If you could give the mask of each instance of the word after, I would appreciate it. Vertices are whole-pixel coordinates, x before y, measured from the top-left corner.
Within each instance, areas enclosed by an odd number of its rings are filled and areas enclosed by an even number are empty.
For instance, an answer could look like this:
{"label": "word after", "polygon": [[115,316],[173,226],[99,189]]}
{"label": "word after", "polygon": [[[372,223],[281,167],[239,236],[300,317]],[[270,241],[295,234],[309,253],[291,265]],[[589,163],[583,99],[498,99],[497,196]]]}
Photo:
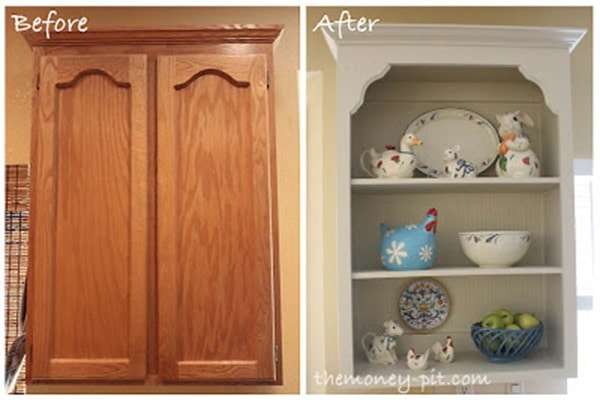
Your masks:
{"label": "word after", "polygon": [[70,32],[76,31],[84,33],[89,29],[86,25],[88,21],[86,17],[76,18],[73,19],[69,18],[65,19],[58,16],[58,12],[54,9],[49,11],[45,19],[41,17],[36,17],[30,24],[28,21],[28,17],[21,15],[11,15],[14,21],[16,32],[26,31],[31,29],[35,32],[40,32],[45,31],[46,39],[50,39],[51,32],[60,32],[66,30]]}
{"label": "word after", "polygon": [[367,32],[372,32],[374,25],[381,21],[378,19],[373,20],[362,17],[358,19],[353,19],[349,11],[347,10],[343,10],[340,15],[339,19],[332,22],[327,14],[324,15],[316,26],[311,30],[314,32],[321,27],[325,27],[331,31],[329,32],[335,32],[335,27],[337,24],[338,38],[343,40],[343,35],[342,30],[345,25],[349,31]]}

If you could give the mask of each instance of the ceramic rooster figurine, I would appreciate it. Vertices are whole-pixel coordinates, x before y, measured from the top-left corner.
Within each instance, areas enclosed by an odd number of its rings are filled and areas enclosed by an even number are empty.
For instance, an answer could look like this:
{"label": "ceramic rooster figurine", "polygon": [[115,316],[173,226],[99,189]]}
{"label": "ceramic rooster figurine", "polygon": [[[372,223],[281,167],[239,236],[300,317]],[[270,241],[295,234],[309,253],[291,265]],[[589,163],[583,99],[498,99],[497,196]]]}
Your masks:
{"label": "ceramic rooster figurine", "polygon": [[441,342],[437,342],[432,346],[431,350],[434,356],[434,359],[442,363],[450,363],[454,360],[455,350],[452,337],[447,335],[446,342],[444,346],[442,346]]}
{"label": "ceramic rooster figurine", "polygon": [[432,268],[436,254],[436,249],[435,234],[437,226],[437,210],[433,208],[428,211],[426,218],[419,224],[406,225],[391,229],[384,224],[380,225],[381,234],[380,251],[380,258],[381,262],[386,269],[395,270],[411,270]]}
{"label": "ceramic rooster figurine", "polygon": [[419,371],[427,369],[428,365],[429,349],[423,354],[416,353],[414,349],[410,348],[407,354],[406,359],[406,363],[408,368],[412,370]]}

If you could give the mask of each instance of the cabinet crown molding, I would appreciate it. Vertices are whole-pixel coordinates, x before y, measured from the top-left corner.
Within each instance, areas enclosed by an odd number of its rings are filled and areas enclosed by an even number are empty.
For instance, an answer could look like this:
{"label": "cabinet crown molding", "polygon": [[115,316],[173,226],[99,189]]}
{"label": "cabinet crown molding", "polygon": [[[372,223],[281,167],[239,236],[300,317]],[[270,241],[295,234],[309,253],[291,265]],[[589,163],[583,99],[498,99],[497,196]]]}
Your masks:
{"label": "cabinet crown molding", "polygon": [[342,39],[340,39],[337,26],[333,32],[325,27],[321,28],[333,56],[337,60],[338,48],[344,46],[377,45],[407,45],[426,46],[430,45],[508,47],[537,47],[565,49],[571,52],[585,35],[588,30],[580,28],[572,28],[509,26],[459,25],[445,24],[376,24],[371,32],[359,32],[355,30],[349,30],[347,26],[341,28]]}
{"label": "cabinet crown molding", "polygon": [[22,33],[28,43],[32,47],[68,46],[109,45],[191,45],[207,43],[274,43],[283,30],[283,25],[241,24],[231,25],[212,25],[192,27],[138,27],[92,28],[85,32],[51,32],[50,39],[47,39],[44,32],[35,32],[29,30]]}

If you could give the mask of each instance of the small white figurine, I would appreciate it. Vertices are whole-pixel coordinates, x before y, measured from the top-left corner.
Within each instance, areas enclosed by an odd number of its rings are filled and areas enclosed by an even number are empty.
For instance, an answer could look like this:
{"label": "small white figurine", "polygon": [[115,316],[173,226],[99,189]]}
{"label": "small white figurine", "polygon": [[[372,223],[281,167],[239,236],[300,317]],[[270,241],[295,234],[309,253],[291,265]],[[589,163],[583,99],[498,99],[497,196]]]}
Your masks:
{"label": "small white figurine", "polygon": [[476,177],[476,173],[475,168],[472,163],[466,161],[458,157],[458,153],[461,148],[459,145],[455,145],[454,147],[446,149],[443,155],[443,159],[445,163],[445,172],[448,178],[459,178]]}
{"label": "small white figurine", "polygon": [[[361,343],[364,350],[370,363],[395,364],[398,360],[396,353],[396,341],[395,337],[403,335],[404,332],[398,323],[393,320],[388,320],[383,325],[385,329],[384,334],[378,336],[371,332],[366,333],[362,338]],[[367,343],[365,342],[369,339],[367,338],[373,338]]]}
{"label": "small white figurine", "polygon": [[531,143],[530,138],[522,129],[523,124],[529,127],[533,127],[534,123],[530,116],[523,112],[518,111],[496,116],[499,126],[498,132],[503,139],[499,146],[499,157],[496,166],[496,172],[499,177],[519,178],[538,177],[540,174],[540,165],[538,157],[531,149]]}
{"label": "small white figurine", "polygon": [[406,363],[408,368],[412,370],[419,371],[427,369],[428,363],[429,349],[423,354],[417,354],[414,349],[410,348],[407,354],[406,359]]}
{"label": "small white figurine", "polygon": [[441,342],[437,342],[433,345],[431,349],[435,360],[444,363],[449,363],[453,362],[455,353],[455,349],[453,344],[453,340],[451,336],[446,336],[446,342],[444,346],[442,346]]}

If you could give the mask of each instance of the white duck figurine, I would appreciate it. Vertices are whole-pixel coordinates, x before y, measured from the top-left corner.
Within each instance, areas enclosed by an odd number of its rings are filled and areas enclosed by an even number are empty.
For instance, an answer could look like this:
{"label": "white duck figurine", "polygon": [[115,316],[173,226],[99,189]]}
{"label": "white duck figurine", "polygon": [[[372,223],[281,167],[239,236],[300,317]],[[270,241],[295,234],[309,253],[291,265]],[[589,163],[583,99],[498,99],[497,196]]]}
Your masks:
{"label": "white duck figurine", "polygon": [[452,337],[447,335],[446,340],[444,347],[439,341],[434,344],[431,349],[435,360],[444,363],[451,363],[454,359],[455,354],[455,350]]}
{"label": "white duck figurine", "polygon": [[417,160],[412,150],[412,146],[419,146],[423,145],[423,141],[420,140],[415,134],[411,133],[406,133],[401,139],[400,144],[399,159],[397,162],[399,165],[402,172],[402,177],[408,178],[413,176],[413,175]]}
{"label": "white duck figurine", "polygon": [[[372,148],[363,152],[360,158],[360,163],[363,170],[371,177],[396,179],[412,177],[416,166],[416,158],[412,150],[412,146],[419,146],[424,143],[417,138],[416,134],[408,133],[403,136],[400,143],[400,149],[398,152],[393,145],[386,145],[386,151],[379,153]],[[370,157],[370,169],[365,166],[364,157],[368,153]]]}
{"label": "white duck figurine", "polygon": [[421,371],[427,369],[428,365],[429,349],[423,354],[417,354],[414,349],[410,348],[407,353],[406,360],[407,367],[412,370]]}

